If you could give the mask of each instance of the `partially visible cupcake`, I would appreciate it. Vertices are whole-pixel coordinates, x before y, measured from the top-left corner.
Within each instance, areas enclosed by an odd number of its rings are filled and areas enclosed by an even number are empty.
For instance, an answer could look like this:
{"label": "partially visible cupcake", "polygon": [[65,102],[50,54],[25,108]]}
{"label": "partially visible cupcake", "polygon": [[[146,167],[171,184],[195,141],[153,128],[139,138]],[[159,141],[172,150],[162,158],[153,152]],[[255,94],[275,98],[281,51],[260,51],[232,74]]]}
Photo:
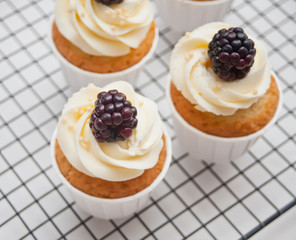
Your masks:
{"label": "partially visible cupcake", "polygon": [[[170,67],[169,100],[174,114],[177,130],[183,142],[190,142],[187,150],[193,152],[199,158],[211,161],[218,161],[231,160],[243,154],[248,148],[275,120],[280,108],[280,92],[274,75],[271,71],[266,49],[260,41],[246,34],[242,28],[234,27],[228,24],[220,22],[214,22],[198,28],[192,32],[187,34],[176,44],[171,57]],[[190,133],[183,130],[187,129]]]}
{"label": "partially visible cupcake", "polygon": [[64,108],[51,144],[54,161],[58,174],[66,185],[81,208],[93,215],[100,218],[119,218],[127,216],[141,209],[148,198],[150,193],[163,178],[169,166],[171,159],[171,144],[170,139],[165,130],[159,115],[157,105],[152,101],[136,93],[130,84],[120,81],[109,84],[102,89],[91,84],[77,92],[69,99]]}
{"label": "partially visible cupcake", "polygon": [[156,0],[157,5],[159,14],[166,24],[174,30],[180,32],[186,32],[191,31],[200,26],[207,23],[215,21],[219,21],[223,19],[227,12],[230,8],[233,0]]}
{"label": "partially visible cupcake", "polygon": [[[111,81],[123,79],[132,82],[136,79],[136,74],[130,75],[142,66],[154,52],[158,38],[158,34],[156,26],[153,20],[153,13],[150,1],[146,0],[81,0],[77,1],[65,0],[57,0],[51,30],[51,36],[53,43],[53,49],[66,67],[71,69],[65,72],[66,77],[70,84],[78,79],[81,83],[73,87],[77,90],[91,82],[95,82],[102,87]],[[80,80],[78,75],[84,73],[86,74]],[[90,76],[94,77],[88,80]],[[68,73],[72,71],[72,75]]]}

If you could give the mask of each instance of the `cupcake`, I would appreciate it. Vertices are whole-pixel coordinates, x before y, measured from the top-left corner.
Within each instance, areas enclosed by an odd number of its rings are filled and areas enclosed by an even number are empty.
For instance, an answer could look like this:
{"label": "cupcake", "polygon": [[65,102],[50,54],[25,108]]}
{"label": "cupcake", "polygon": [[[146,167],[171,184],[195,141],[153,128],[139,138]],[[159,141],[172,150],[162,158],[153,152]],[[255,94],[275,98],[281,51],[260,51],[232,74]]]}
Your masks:
{"label": "cupcake", "polygon": [[86,85],[93,82],[100,86],[104,86],[112,81],[119,80],[125,80],[133,83],[143,65],[151,56],[156,48],[158,37],[158,32],[153,19],[153,11],[149,0],[81,0],[77,1],[63,0],[57,0],[50,32],[53,50],[61,61],[65,76],[73,90],[77,90]]}
{"label": "cupcake", "polygon": [[171,160],[171,141],[165,130],[158,112],[157,105],[152,101],[134,92],[133,88],[128,82],[118,81],[101,88],[90,84],[73,95],[64,106],[56,131],[53,135],[51,146],[54,164],[58,174],[73,196],[79,207],[94,216],[105,219],[126,217],[139,210],[143,207],[151,192],[164,177]]}
{"label": "cupcake", "polygon": [[172,53],[170,65],[170,76],[167,94],[172,111],[177,134],[187,150],[196,157],[204,160],[218,162],[232,160],[246,152],[252,143],[270,127],[275,121],[280,109],[281,103],[279,87],[275,75],[271,70],[266,50],[262,42],[244,32],[242,28],[236,27],[220,22],[213,22],[200,27],[190,33],[186,33],[176,44]]}
{"label": "cupcake", "polygon": [[156,0],[157,5],[159,14],[166,24],[174,30],[180,32],[184,32],[191,31],[200,26],[206,23],[214,21],[220,21],[225,16],[231,5],[233,0]]}

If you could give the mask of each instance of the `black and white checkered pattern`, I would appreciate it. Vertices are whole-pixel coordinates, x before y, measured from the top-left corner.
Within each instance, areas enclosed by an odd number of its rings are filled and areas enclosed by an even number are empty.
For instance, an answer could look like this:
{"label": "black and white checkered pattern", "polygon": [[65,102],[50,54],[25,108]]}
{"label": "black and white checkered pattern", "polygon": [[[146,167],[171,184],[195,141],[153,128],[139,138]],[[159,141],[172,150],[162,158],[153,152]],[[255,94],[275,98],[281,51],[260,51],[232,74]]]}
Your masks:
{"label": "black and white checkered pattern", "polygon": [[53,13],[54,0],[0,0],[0,149],[0,239],[172,239],[247,239],[283,213],[296,205],[296,80],[296,0],[235,0],[232,9],[224,21],[243,27],[249,32],[263,40],[266,44],[273,69],[280,79],[284,95],[284,105],[280,117],[275,126],[262,137],[243,157],[223,166],[194,161],[182,149],[174,132],[171,117],[164,94],[166,77],[168,73],[168,64],[172,48],[181,35],[173,32],[162,21],[156,12],[156,21],[160,29],[160,40],[155,56],[148,63],[140,76],[136,90],[156,101],[159,107],[161,116],[168,128],[173,141],[173,161],[165,179],[153,193],[149,203],[145,209],[128,219],[106,221],[96,219],[80,211],[53,171],[49,151],[49,141],[61,110],[71,92],[61,73],[60,66],[46,41],[49,18]]}

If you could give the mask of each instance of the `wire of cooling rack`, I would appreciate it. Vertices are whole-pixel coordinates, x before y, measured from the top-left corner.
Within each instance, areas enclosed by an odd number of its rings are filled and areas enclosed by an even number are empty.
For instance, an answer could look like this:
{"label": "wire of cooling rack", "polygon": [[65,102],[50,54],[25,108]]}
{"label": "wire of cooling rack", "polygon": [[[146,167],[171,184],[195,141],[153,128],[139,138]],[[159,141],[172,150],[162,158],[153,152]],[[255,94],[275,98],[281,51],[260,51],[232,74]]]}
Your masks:
{"label": "wire of cooling rack", "polygon": [[247,239],[296,205],[296,113],[296,85],[294,79],[296,72],[296,0],[290,0],[244,0],[234,0],[232,8],[226,17],[225,21],[244,28],[259,38],[266,44],[273,69],[280,79],[284,97],[284,106],[279,118],[274,127],[260,138],[247,154],[226,165],[212,164],[196,161],[183,150],[174,132],[171,115],[164,95],[170,54],[175,43],[183,35],[174,32],[166,26],[156,12],[156,22],[160,30],[159,44],[154,56],[146,65],[139,78],[136,89],[140,93],[156,101],[162,118],[168,128],[173,144],[173,160],[165,180],[155,189],[147,206],[138,213],[127,219],[107,221],[96,219],[80,211],[53,171],[49,151],[49,141],[59,115],[68,97],[72,94],[61,72],[60,65],[47,44],[46,37],[49,19],[52,14],[54,6],[54,0],[0,1],[0,137],[0,239],[186,239]]}

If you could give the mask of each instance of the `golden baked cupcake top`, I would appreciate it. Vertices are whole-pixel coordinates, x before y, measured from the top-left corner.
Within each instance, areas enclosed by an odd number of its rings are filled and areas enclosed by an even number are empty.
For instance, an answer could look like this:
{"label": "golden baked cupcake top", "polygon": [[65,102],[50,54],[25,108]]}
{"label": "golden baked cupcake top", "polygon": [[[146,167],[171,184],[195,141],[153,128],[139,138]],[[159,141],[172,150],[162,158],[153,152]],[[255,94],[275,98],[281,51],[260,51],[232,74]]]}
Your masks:
{"label": "golden baked cupcake top", "polygon": [[265,48],[259,40],[246,34],[242,28],[238,27],[233,27],[228,24],[220,22],[214,22],[203,26],[184,36],[176,45],[173,51],[170,64],[171,81],[170,88],[170,96],[175,108],[180,115],[188,124],[205,133],[221,137],[240,137],[249,135],[258,131],[268,124],[273,117],[278,108],[280,93],[275,79],[272,75]]}
{"label": "golden baked cupcake top", "polygon": [[[126,82],[120,81],[109,84],[102,89],[91,84],[74,94],[68,101],[63,110],[57,129],[57,139],[62,152],[74,168],[88,176],[98,178],[109,181],[124,181],[132,179],[142,175],[145,169],[151,168],[157,164],[159,156],[164,144],[162,138],[163,133],[162,124],[158,111],[157,105],[152,101],[136,93],[130,84]],[[97,97],[101,92],[107,92],[114,99],[122,97],[118,92],[124,93],[128,102],[123,104],[128,105],[132,112],[125,111],[125,107],[114,104],[109,108],[108,98],[104,110],[100,109]],[[118,127],[114,125],[122,125],[118,130],[118,139],[116,134],[111,137],[106,132],[107,127],[112,130]],[[114,113],[119,111],[121,112],[123,119],[113,118]],[[113,120],[109,123],[109,119],[104,119],[103,114],[108,113]],[[91,119],[91,115],[95,115],[99,116]],[[107,141],[101,141],[102,136]],[[136,117],[138,122],[134,122]],[[121,123],[126,120],[126,124]],[[137,109],[135,113],[134,107]],[[96,135],[100,132],[100,136]],[[121,108],[117,111],[116,108]]]}
{"label": "golden baked cupcake top", "polygon": [[57,0],[55,10],[55,22],[60,33],[69,41],[85,53],[97,56],[117,57],[129,54],[132,49],[136,49],[146,37],[153,21],[153,14],[151,5],[149,0],[126,0],[117,4],[106,5],[94,0]]}
{"label": "golden baked cupcake top", "polygon": [[[253,66],[248,69],[248,73],[238,79],[231,81],[224,80],[221,75],[215,72],[208,54],[209,44],[217,32],[222,29],[228,29],[233,26],[220,22],[214,22],[202,26],[190,33],[186,33],[177,43],[172,53],[170,65],[170,72],[172,81],[176,87],[189,102],[198,110],[202,112],[209,112],[218,115],[226,116],[233,115],[238,109],[247,109],[265,94],[270,85],[270,80],[271,72],[270,65],[267,58],[267,52],[263,44],[255,38],[251,37],[257,50],[253,57],[252,62],[248,63]],[[221,47],[228,44],[221,42]]]}

